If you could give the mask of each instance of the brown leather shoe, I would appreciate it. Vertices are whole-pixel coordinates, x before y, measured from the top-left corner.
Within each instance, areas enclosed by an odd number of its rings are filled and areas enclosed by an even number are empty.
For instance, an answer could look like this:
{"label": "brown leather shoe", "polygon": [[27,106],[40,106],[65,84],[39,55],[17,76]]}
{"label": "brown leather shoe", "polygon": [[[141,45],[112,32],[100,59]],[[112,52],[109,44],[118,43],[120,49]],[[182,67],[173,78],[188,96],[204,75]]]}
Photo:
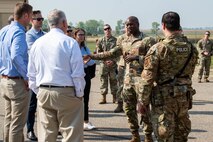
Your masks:
{"label": "brown leather shoe", "polygon": [[35,136],[34,132],[31,131],[27,133],[27,138],[30,140],[34,141],[38,141],[37,137]]}

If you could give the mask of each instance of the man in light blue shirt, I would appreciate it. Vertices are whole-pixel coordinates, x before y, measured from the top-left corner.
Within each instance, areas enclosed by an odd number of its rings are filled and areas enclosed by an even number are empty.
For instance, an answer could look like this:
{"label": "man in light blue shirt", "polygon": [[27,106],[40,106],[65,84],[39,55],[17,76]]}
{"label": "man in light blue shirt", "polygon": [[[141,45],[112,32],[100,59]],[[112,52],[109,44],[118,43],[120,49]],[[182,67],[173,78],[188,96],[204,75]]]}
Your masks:
{"label": "man in light blue shirt", "polygon": [[[45,34],[44,30],[43,32],[42,30],[42,26],[44,18],[43,18],[40,10],[34,10],[33,13],[31,21],[32,27],[26,34],[26,39],[28,47],[28,51],[30,50],[34,42],[39,38]],[[37,141],[37,137],[35,136],[34,129],[35,115],[37,104],[37,100],[36,95],[31,89],[30,91],[31,97],[29,109],[28,115],[27,126],[27,138],[34,141]]]}
{"label": "man in light blue shirt", "polygon": [[24,142],[23,129],[26,122],[27,118],[28,107],[26,107],[29,103],[30,96],[28,90],[28,81],[27,72],[28,56],[27,52],[28,48],[26,43],[25,28],[29,23],[32,16],[32,6],[26,3],[21,2],[17,3],[14,9],[14,21],[10,25],[3,28],[0,32],[0,67],[1,81],[0,86],[2,95],[5,100],[5,109],[4,132],[4,142]]}

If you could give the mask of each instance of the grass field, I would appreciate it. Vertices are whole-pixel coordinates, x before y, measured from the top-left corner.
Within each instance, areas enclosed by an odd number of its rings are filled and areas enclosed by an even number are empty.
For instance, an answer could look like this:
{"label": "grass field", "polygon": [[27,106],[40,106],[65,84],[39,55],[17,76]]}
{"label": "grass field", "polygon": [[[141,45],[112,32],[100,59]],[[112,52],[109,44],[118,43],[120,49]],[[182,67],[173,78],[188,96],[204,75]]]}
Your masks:
{"label": "grass field", "polygon": [[88,42],[87,43],[87,47],[90,49],[91,53],[94,52],[95,48],[95,40],[94,42],[90,41]]}

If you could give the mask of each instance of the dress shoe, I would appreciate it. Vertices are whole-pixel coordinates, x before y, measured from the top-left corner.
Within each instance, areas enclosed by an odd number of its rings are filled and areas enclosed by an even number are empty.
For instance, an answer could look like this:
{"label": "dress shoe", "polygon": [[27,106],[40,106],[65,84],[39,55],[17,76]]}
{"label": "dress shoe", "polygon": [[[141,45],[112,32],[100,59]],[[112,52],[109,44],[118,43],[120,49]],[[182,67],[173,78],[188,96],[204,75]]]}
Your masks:
{"label": "dress shoe", "polygon": [[34,133],[34,132],[31,131],[27,133],[27,137],[29,140],[36,141],[38,140]]}

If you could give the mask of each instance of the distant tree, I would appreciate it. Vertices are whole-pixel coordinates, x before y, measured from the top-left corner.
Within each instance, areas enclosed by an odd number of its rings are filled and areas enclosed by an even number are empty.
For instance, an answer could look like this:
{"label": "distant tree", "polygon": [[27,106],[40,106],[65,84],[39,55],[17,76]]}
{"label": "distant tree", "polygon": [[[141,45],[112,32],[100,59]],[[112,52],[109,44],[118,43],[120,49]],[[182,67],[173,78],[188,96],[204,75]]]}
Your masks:
{"label": "distant tree", "polygon": [[119,35],[121,34],[124,27],[124,24],[122,20],[118,20],[117,23],[116,27],[115,28],[115,32],[118,36]]}
{"label": "distant tree", "polygon": [[104,30],[103,29],[104,25],[104,21],[102,20],[100,20],[98,21],[99,25],[97,31],[98,34],[104,34]]}
{"label": "distant tree", "polygon": [[72,22],[69,22],[68,25],[72,27],[74,27]]}
{"label": "distant tree", "polygon": [[42,28],[44,31],[48,32],[50,28],[49,27],[47,19],[44,19],[43,23]]}
{"label": "distant tree", "polygon": [[100,23],[99,25],[99,22],[96,20],[89,20],[85,22],[85,26],[87,34],[90,35],[98,35],[98,31]]}
{"label": "distant tree", "polygon": [[86,27],[84,22],[81,21],[77,23],[76,27],[79,28],[85,29]]}
{"label": "distant tree", "polygon": [[159,28],[160,24],[156,22],[153,22],[152,25],[152,29],[151,30],[153,34],[157,36],[157,32],[161,29]]}

